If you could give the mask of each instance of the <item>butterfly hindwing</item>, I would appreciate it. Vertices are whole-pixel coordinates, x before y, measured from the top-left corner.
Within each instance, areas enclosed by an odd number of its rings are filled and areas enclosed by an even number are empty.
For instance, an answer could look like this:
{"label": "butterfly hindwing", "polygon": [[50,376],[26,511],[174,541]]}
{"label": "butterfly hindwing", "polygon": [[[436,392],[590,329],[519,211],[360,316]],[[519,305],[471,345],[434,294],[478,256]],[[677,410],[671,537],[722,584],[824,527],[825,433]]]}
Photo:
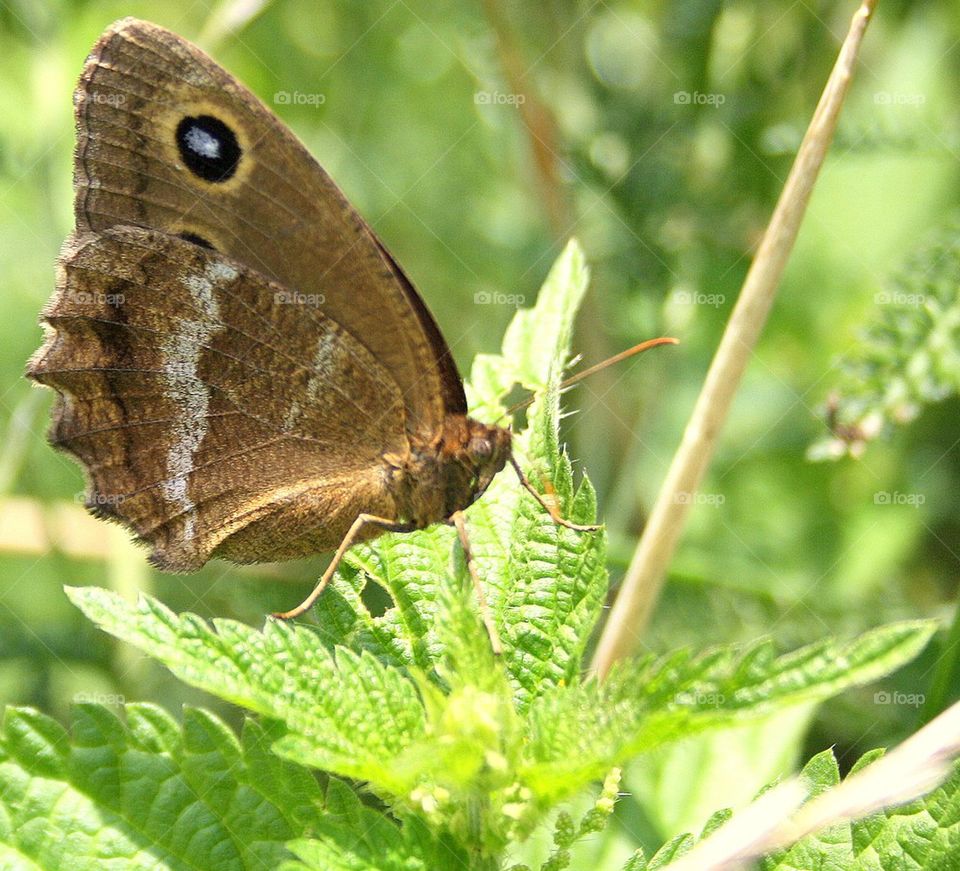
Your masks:
{"label": "butterfly hindwing", "polygon": [[398,385],[369,351],[338,324],[309,303],[290,301],[289,292],[238,261],[178,238],[134,227],[118,227],[70,240],[62,256],[58,290],[43,314],[49,326],[47,342],[31,363],[30,375],[60,393],[51,438],[82,461],[90,479],[88,503],[97,513],[120,520],[153,547],[153,560],[166,569],[191,570],[216,554],[244,562],[298,556],[332,548],[361,510],[389,514],[393,508],[381,482],[384,453],[407,451],[404,402]]}

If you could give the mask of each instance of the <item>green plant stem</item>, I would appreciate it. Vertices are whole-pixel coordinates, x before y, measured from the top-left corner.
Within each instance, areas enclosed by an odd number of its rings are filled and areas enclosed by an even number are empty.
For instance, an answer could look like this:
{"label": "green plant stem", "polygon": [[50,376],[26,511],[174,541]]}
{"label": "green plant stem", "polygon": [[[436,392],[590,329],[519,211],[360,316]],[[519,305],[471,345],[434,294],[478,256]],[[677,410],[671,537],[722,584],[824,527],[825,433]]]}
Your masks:
{"label": "green plant stem", "polygon": [[634,652],[657,600],[690,506],[713,455],[720,432],[771,307],[816,180],[836,128],[839,113],[851,80],[855,58],[877,0],[865,0],[856,12],[838,58],[804,138],[708,372],[707,377],[632,560],[600,640],[593,663],[594,670],[603,678],[614,662]]}

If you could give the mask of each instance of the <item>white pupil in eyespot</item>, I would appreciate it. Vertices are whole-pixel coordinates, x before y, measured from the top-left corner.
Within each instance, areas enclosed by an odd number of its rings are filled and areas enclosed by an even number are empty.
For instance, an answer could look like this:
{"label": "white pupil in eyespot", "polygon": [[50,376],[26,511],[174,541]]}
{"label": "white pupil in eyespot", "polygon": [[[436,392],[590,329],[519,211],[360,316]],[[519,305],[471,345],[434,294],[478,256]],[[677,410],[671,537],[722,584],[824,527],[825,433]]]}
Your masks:
{"label": "white pupil in eyespot", "polygon": [[219,140],[206,131],[197,126],[192,126],[186,133],[184,137],[187,145],[192,151],[203,157],[210,159],[218,159],[220,156],[220,144]]}

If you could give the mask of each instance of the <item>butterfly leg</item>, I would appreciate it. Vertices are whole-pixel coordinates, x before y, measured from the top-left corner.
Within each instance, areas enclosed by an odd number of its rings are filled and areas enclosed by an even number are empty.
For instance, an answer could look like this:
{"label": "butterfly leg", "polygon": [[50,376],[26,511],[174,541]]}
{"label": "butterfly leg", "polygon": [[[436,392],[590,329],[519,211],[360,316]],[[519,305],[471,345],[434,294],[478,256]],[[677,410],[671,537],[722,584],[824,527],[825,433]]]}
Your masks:
{"label": "butterfly leg", "polygon": [[549,503],[543,497],[533,486],[519,465],[516,459],[511,456],[509,460],[515,471],[521,484],[550,515],[554,522],[571,530],[590,532],[600,529],[600,524],[589,525],[572,523],[561,516],[556,506]]}
{"label": "butterfly leg", "polygon": [[315,603],[332,577],[347,550],[354,544],[364,526],[370,524],[378,526],[387,532],[409,532],[415,529],[414,524],[399,522],[374,515],[361,513],[352,524],[344,537],[325,571],[313,590],[299,605],[289,611],[272,613],[272,616],[279,619],[289,619],[301,616]]}
{"label": "butterfly leg", "polygon": [[463,550],[465,562],[476,592],[481,618],[486,628],[494,655],[500,657],[503,652],[503,647],[484,593],[481,581],[477,573],[464,516],[460,510],[452,515],[451,519],[456,529],[461,546]]}

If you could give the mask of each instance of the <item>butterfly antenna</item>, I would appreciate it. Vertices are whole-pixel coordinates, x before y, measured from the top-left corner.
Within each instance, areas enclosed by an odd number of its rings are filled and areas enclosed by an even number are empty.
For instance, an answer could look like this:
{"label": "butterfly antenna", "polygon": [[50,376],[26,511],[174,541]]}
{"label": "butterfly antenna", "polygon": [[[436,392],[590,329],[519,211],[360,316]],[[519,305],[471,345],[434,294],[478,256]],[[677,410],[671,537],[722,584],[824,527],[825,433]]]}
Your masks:
{"label": "butterfly antenna", "polygon": [[[606,368],[647,350],[661,345],[672,344],[679,344],[679,339],[672,337],[659,337],[642,342],[584,370],[563,381],[559,386],[559,390],[565,390],[586,378]],[[512,406],[501,415],[497,422],[507,416],[511,416],[518,411],[530,405],[535,400],[535,394]]]}

